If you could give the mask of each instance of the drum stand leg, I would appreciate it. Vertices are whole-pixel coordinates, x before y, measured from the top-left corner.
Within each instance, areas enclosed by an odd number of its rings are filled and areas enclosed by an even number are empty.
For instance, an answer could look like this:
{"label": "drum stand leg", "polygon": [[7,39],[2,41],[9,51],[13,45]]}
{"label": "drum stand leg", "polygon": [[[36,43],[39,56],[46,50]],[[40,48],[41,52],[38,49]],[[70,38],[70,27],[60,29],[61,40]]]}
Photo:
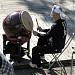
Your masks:
{"label": "drum stand leg", "polygon": [[31,58],[29,54],[30,52],[30,41],[28,41],[27,44],[27,51],[28,49],[27,55],[30,59]]}
{"label": "drum stand leg", "polygon": [[20,64],[21,60],[21,43],[19,41],[18,46],[18,61]]}

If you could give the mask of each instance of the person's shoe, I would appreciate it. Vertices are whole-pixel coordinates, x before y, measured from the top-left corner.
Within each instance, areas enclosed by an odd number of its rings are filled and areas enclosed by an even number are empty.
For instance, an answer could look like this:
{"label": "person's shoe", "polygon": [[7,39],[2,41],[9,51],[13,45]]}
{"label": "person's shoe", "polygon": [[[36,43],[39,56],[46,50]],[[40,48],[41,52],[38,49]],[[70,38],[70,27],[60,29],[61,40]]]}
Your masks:
{"label": "person's shoe", "polygon": [[37,67],[37,65],[32,63],[31,61],[30,64],[29,62],[30,67],[40,69],[42,69],[42,67]]}
{"label": "person's shoe", "polygon": [[42,67],[38,67],[38,69],[44,69]]}
{"label": "person's shoe", "polygon": [[30,67],[35,68],[37,68],[37,65],[32,63],[31,61],[30,64],[29,62]]}

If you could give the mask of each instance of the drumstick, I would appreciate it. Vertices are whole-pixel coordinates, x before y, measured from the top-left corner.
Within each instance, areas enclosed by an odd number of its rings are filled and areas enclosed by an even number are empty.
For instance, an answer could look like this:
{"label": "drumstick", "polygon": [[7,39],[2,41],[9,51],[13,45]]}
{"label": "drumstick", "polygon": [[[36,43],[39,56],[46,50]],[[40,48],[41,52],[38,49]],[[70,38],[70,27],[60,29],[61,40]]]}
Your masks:
{"label": "drumstick", "polygon": [[38,22],[36,17],[37,27],[38,25],[37,29],[37,31],[39,27]]}
{"label": "drumstick", "polygon": [[36,17],[37,26],[39,27],[38,22]]}

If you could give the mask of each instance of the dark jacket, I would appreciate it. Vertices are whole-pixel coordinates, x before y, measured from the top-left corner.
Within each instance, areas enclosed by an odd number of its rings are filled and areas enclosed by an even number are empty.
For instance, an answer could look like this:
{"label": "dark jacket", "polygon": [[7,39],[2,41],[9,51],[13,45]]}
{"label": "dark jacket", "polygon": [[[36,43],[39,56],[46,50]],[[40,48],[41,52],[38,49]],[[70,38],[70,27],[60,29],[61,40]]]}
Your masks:
{"label": "dark jacket", "polygon": [[[46,34],[41,35],[39,32],[38,35],[39,37],[42,37],[42,41],[41,42],[44,43],[45,45],[49,44],[52,45],[54,49],[62,49],[64,46],[65,45],[65,39],[66,39],[67,30],[66,30],[66,27],[67,25],[66,25],[66,21],[62,19],[60,19],[54,22],[54,24],[52,25],[51,29],[46,29],[42,31],[46,32]],[[43,41],[43,42],[42,42]]]}

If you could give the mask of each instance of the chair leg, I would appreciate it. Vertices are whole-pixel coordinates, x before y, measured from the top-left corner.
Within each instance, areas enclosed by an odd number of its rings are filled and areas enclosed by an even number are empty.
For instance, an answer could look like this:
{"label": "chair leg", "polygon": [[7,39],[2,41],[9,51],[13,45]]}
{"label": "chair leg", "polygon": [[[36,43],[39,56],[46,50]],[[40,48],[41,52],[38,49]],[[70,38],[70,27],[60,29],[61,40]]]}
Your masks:
{"label": "chair leg", "polygon": [[63,70],[64,75],[67,75],[64,65],[59,61],[58,60],[59,67],[60,65],[62,72]]}
{"label": "chair leg", "polygon": [[62,64],[56,55],[52,55],[56,58],[55,59],[60,67],[61,67],[61,69],[65,75],[67,75],[64,65]]}
{"label": "chair leg", "polygon": [[[54,58],[51,61],[53,61],[55,59],[55,61],[52,64],[49,64],[50,66],[49,66],[48,70],[50,70],[54,63],[57,62],[58,65],[61,67],[61,71],[63,71],[64,75],[67,75],[64,65],[59,60],[58,58],[59,56],[57,56],[58,54],[52,54]],[[61,73],[62,73],[62,72]]]}
{"label": "chair leg", "polygon": [[53,58],[49,63],[49,68],[47,69],[50,69],[53,65],[55,63],[54,61],[51,65],[51,62],[56,58]]}
{"label": "chair leg", "polygon": [[73,67],[73,54],[75,53],[72,53],[72,56],[71,67],[70,75],[72,75]]}

